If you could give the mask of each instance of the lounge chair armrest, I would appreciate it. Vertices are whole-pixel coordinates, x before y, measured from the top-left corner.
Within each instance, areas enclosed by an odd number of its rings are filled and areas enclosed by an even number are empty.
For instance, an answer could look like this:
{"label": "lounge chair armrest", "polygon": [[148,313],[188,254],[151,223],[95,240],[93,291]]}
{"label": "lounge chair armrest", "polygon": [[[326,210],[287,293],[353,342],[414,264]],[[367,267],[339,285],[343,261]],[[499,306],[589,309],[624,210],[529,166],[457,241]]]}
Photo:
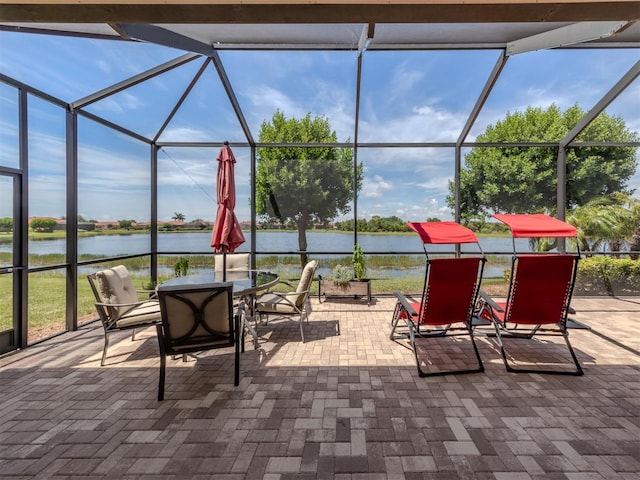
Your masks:
{"label": "lounge chair armrest", "polygon": [[402,307],[407,313],[410,317],[418,316],[417,315],[418,313],[416,312],[405,295],[398,291],[396,291],[392,293],[398,300]]}
{"label": "lounge chair armrest", "polygon": [[478,295],[480,300],[484,301],[487,305],[488,304],[490,308],[494,309],[499,312],[504,312],[503,308],[499,305],[485,292],[483,290],[479,290]]}
{"label": "lounge chair armrest", "polygon": [[[285,280],[279,280],[272,288],[273,288],[279,285],[285,285],[295,290],[295,285]],[[286,292],[278,292],[271,290],[271,288],[268,291],[271,293],[288,293]],[[294,293],[292,292],[287,292],[290,293]]]}
{"label": "lounge chair armrest", "polygon": [[157,300],[155,299],[152,299],[148,300],[130,303],[124,303],[120,304],[116,303],[95,302],[93,303],[97,306],[112,307],[133,307],[145,304],[149,302],[150,301],[157,302]]}
{"label": "lounge chair armrest", "polygon": [[311,291],[308,289],[309,290],[299,291],[273,291],[269,293],[280,295],[300,295],[307,294]]}
{"label": "lounge chair armrest", "polygon": [[136,289],[136,292],[139,294],[145,294],[149,295],[149,298],[153,298],[157,297],[157,291],[152,289]]}
{"label": "lounge chair armrest", "polygon": [[270,292],[270,294],[274,295],[280,298],[285,302],[291,306],[295,308],[299,308],[296,305],[289,297],[292,297],[296,299],[301,295],[305,294],[309,291],[304,291],[306,292]]}

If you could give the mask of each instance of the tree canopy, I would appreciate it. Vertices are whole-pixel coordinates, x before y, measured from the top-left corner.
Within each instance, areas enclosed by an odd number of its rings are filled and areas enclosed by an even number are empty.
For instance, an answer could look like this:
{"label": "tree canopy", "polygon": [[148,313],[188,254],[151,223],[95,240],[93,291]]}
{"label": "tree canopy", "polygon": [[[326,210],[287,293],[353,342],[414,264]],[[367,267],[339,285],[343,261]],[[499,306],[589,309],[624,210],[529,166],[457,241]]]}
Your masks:
{"label": "tree canopy", "polygon": [[[556,207],[557,171],[558,147],[507,146],[503,148],[493,147],[474,147],[466,157],[460,176],[461,212],[463,219],[468,220],[496,212],[515,213],[554,212]],[[629,193],[628,182],[636,169],[635,148],[622,146],[589,146],[568,148],[566,159],[567,165],[567,209],[586,203],[592,199],[618,192]],[[547,109],[529,107],[523,112],[508,113],[505,119],[489,126],[484,134],[478,136],[477,142],[497,143],[550,142],[556,143],[563,139],[584,115],[584,111],[577,104],[563,112],[554,104]],[[638,134],[627,129],[623,119],[618,116],[610,116],[603,112],[580,133],[576,140],[588,142],[632,142],[638,140]],[[450,207],[455,207],[455,185],[450,181],[447,201]]]}
{"label": "tree canopy", "polygon": [[[596,251],[605,243],[611,251],[619,252],[626,241],[632,251],[637,250],[637,236],[640,231],[640,200],[623,194],[616,194],[605,197],[597,197],[567,213],[567,221],[577,228],[580,247],[583,251]],[[632,259],[637,259],[637,255],[632,255]]]}
{"label": "tree canopy", "polygon": [[55,228],[57,224],[56,220],[49,218],[36,218],[31,221],[30,225],[33,231],[38,232],[42,232],[51,233]]}
{"label": "tree canopy", "polygon": [[[268,221],[293,222],[297,225],[299,247],[302,263],[306,262],[307,241],[305,232],[311,224],[327,222],[351,211],[350,203],[361,186],[363,173],[362,164],[356,167],[356,185],[353,184],[354,174],[353,151],[347,148],[317,146],[307,147],[288,146],[284,147],[265,147],[257,149],[256,200],[256,212]],[[311,113],[300,119],[285,117],[284,113],[278,110],[270,122],[263,122],[259,134],[259,142],[284,144],[307,143],[317,144],[337,142],[337,135],[330,127],[328,120],[323,117],[311,118]]]}

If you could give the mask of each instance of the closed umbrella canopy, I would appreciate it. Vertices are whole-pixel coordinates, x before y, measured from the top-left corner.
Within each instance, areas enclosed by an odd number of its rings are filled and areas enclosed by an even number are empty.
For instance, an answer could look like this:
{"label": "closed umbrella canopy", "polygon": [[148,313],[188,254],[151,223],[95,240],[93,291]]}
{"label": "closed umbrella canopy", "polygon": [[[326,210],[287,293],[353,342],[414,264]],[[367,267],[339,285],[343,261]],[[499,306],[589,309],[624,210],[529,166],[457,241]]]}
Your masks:
{"label": "closed umbrella canopy", "polygon": [[244,235],[234,212],[236,198],[234,172],[236,160],[230,147],[226,144],[220,151],[217,158],[218,163],[217,180],[217,199],[218,205],[215,224],[212,232],[211,245],[215,252],[232,252],[245,241]]}

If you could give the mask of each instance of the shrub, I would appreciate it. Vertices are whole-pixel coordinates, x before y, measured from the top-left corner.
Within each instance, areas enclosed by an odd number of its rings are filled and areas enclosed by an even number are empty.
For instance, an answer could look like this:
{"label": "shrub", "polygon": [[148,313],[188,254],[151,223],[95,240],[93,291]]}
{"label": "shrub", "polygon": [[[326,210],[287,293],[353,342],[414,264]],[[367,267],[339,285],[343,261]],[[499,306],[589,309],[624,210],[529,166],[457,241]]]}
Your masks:
{"label": "shrub", "polygon": [[590,257],[581,260],[578,265],[578,278],[583,279],[595,279],[603,283],[609,295],[614,295],[613,283],[619,283],[627,284],[629,288],[636,286],[640,286],[640,262],[627,259],[618,259],[607,257]]}
{"label": "shrub", "polygon": [[180,257],[174,266],[174,273],[176,277],[186,276],[188,274],[189,264],[189,259],[184,257]]}
{"label": "shrub", "polygon": [[354,245],[352,261],[355,277],[358,279],[364,279],[366,272],[365,260],[365,256],[359,244]]}
{"label": "shrub", "polygon": [[352,268],[338,264],[333,268],[331,276],[331,280],[338,284],[343,285],[348,284],[353,278],[353,272]]}

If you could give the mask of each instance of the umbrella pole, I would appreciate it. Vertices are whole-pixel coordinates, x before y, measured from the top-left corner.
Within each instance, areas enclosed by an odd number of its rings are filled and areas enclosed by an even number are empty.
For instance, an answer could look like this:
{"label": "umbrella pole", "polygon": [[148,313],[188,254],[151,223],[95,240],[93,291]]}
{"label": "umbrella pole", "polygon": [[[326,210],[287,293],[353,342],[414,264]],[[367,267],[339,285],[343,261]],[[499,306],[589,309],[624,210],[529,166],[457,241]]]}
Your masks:
{"label": "umbrella pole", "polygon": [[226,269],[227,271],[226,265],[226,261],[227,249],[223,247],[223,282],[226,282]]}

